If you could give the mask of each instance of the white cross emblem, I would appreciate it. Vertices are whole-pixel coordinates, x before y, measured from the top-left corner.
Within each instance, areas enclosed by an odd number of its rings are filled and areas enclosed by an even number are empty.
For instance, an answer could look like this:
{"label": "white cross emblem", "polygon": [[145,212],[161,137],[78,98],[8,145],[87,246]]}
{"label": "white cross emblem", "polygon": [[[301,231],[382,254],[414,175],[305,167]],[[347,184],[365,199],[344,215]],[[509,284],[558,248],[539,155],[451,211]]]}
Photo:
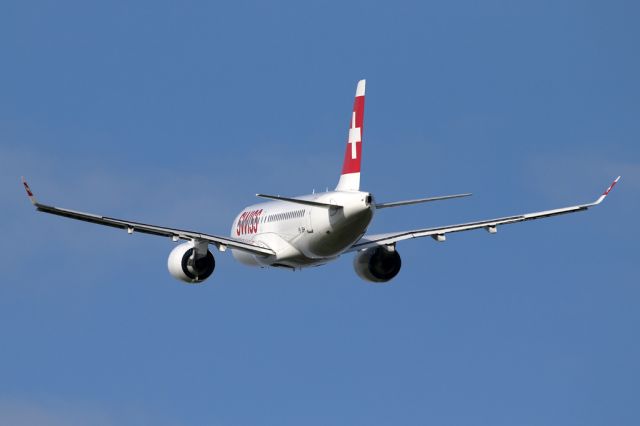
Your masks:
{"label": "white cross emblem", "polygon": [[355,110],[352,114],[352,118],[351,127],[349,130],[349,136],[348,143],[351,144],[351,158],[356,160],[357,156],[356,143],[361,141],[361,128],[356,127],[356,115]]}

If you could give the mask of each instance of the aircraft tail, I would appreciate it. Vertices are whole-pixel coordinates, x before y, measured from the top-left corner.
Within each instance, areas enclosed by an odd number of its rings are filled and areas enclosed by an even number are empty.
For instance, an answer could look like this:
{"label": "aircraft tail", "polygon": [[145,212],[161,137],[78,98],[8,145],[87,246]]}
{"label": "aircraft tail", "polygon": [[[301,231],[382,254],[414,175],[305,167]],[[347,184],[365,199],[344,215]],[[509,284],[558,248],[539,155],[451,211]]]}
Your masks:
{"label": "aircraft tail", "polygon": [[353,109],[351,117],[348,139],[345,154],[341,177],[336,188],[337,191],[358,191],[360,188],[360,175],[363,133],[364,106],[365,104],[365,88],[366,80],[360,80],[357,85]]}

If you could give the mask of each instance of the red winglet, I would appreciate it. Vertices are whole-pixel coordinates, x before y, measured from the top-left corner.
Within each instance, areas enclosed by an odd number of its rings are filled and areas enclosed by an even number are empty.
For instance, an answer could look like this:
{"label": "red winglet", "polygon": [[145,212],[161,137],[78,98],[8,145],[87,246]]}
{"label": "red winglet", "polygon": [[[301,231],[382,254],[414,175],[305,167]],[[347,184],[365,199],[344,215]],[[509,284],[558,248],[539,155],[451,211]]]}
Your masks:
{"label": "red winglet", "polygon": [[611,184],[607,189],[592,205],[596,205],[601,203],[607,196],[609,193],[617,183],[620,180],[621,176],[618,176]]}
{"label": "red winglet", "polygon": [[622,176],[618,176],[612,183],[608,188],[603,194],[605,196],[607,196],[609,193],[617,183],[621,177]]}
{"label": "red winglet", "polygon": [[22,177],[22,182],[26,191],[27,194],[32,204],[36,205],[37,203],[35,197],[30,188],[24,177]]}

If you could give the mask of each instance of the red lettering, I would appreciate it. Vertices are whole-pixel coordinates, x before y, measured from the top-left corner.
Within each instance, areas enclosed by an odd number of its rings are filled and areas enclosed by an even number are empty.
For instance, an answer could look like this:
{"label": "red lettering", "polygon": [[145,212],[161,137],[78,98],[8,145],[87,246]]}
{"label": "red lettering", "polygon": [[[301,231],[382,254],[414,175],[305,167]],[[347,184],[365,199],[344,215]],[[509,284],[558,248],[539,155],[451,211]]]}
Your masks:
{"label": "red lettering", "polygon": [[258,229],[258,226],[260,221],[260,217],[262,213],[263,210],[261,209],[257,211],[255,219],[254,233],[257,233]]}
{"label": "red lettering", "polygon": [[256,231],[257,226],[256,221],[257,215],[257,211],[254,211],[252,215],[251,226],[251,233],[255,233]]}
{"label": "red lettering", "polygon": [[263,209],[258,210],[243,212],[238,219],[236,230],[236,234],[239,236],[243,234],[253,234],[258,232],[259,225],[261,216]]}
{"label": "red lettering", "polygon": [[246,218],[245,221],[245,225],[244,230],[245,234],[251,233],[251,220],[253,213],[253,211],[252,211],[248,213]]}
{"label": "red lettering", "polygon": [[246,234],[247,232],[247,225],[248,219],[250,215],[250,212],[247,212],[245,217],[243,218],[242,233],[242,234]]}
{"label": "red lettering", "polygon": [[243,233],[242,230],[242,226],[243,220],[247,213],[245,212],[243,212],[241,216],[239,218],[237,224],[236,234],[239,236]]}

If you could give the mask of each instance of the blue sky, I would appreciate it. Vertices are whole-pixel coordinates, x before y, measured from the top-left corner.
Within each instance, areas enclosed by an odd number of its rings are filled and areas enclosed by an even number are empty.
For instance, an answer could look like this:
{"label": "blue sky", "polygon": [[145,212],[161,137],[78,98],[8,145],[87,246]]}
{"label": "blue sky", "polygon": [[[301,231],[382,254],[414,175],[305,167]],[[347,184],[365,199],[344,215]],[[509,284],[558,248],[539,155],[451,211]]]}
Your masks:
{"label": "blue sky", "polygon": [[[624,1],[455,2],[164,2],[8,1],[0,5],[0,194],[2,198],[0,316],[0,424],[22,425],[195,425],[386,425],[390,424],[489,425],[637,425],[640,420],[640,371],[638,257],[640,198],[640,76],[638,4]],[[592,201],[619,173],[624,178],[603,206],[585,213],[501,228],[494,237],[482,231],[453,235],[442,245],[429,239],[399,244],[404,268],[390,286],[372,286],[357,279],[349,255],[328,266],[298,273],[244,268],[227,255],[218,255],[216,272],[204,286],[189,287],[171,278],[165,268],[172,242],[35,213],[25,197],[18,179],[25,174],[42,202],[153,223],[226,234],[235,214],[259,192],[295,195],[334,186],[338,178],[356,81],[368,79],[362,184],[382,201],[470,191],[473,198],[381,211],[369,230],[380,232],[492,217]]]}

